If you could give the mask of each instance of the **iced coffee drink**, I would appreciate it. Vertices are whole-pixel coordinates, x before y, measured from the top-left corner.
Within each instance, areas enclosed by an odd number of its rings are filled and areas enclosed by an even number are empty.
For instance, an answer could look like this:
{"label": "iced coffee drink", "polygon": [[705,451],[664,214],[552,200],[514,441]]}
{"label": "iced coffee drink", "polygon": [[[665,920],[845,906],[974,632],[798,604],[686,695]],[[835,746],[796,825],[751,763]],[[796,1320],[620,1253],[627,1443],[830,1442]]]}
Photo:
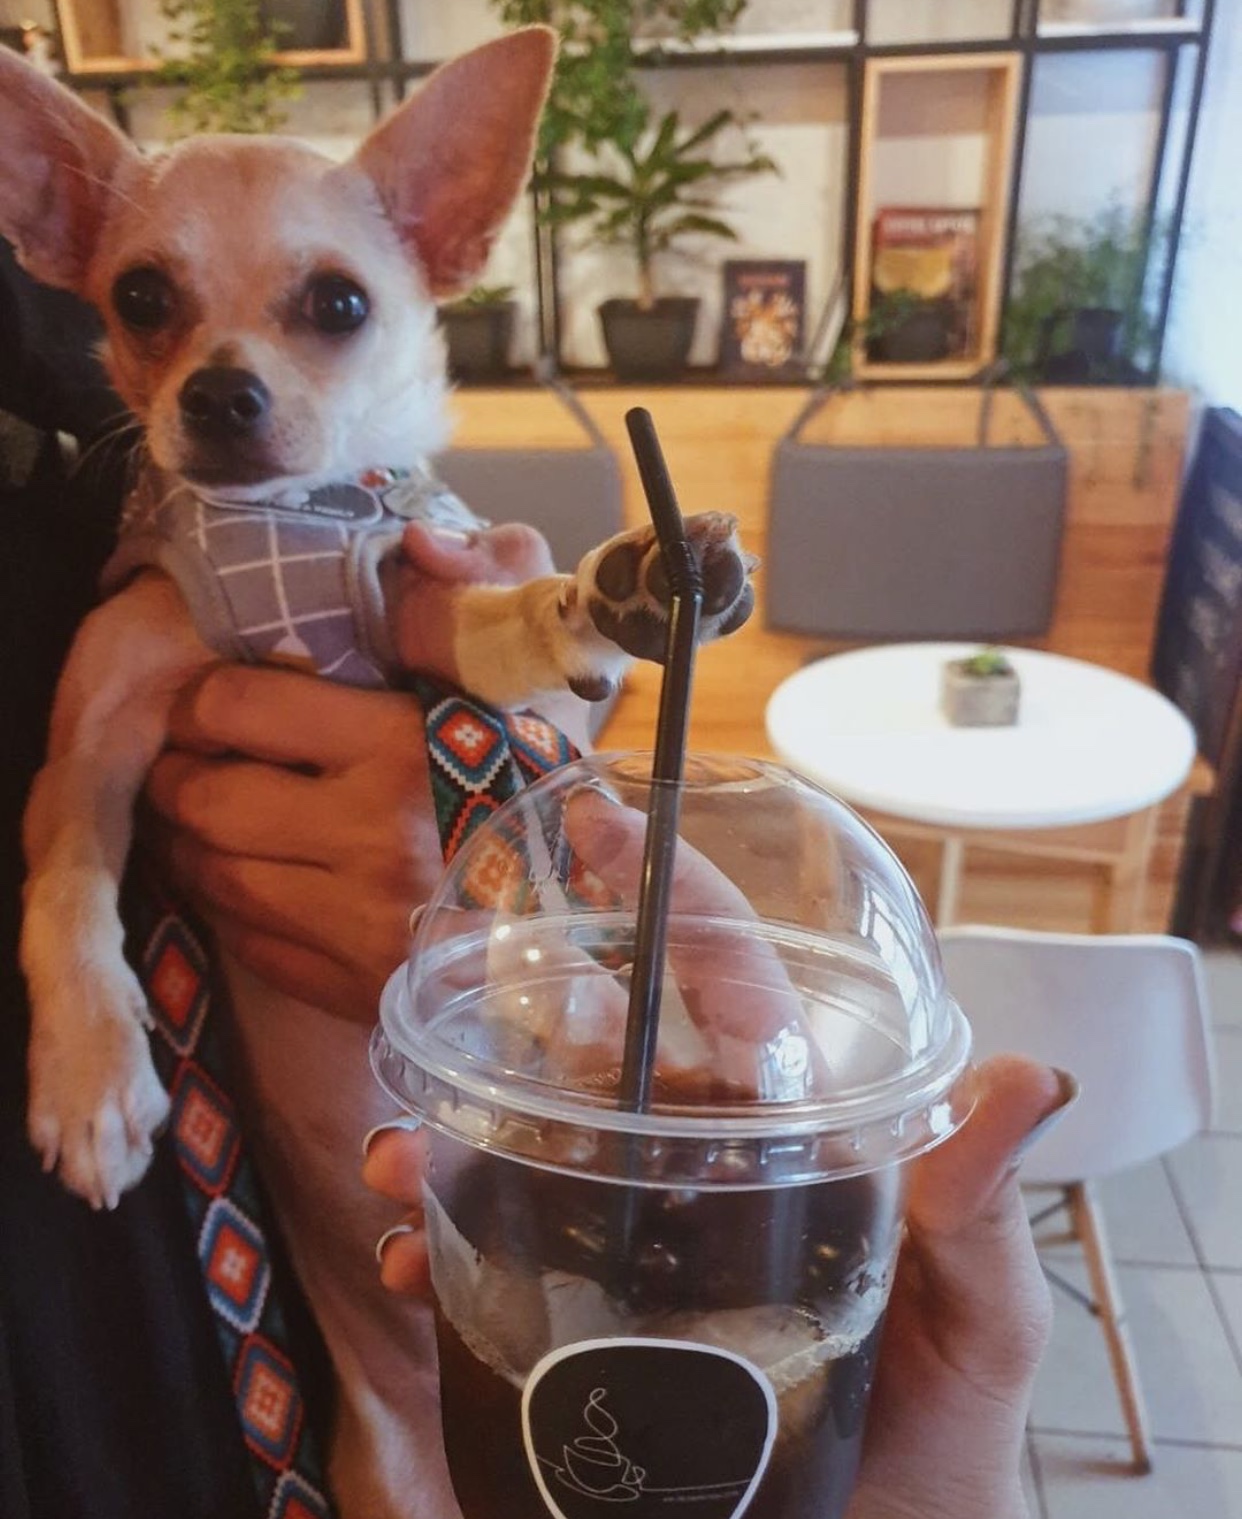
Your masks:
{"label": "iced coffee drink", "polygon": [[744,760],[694,761],[685,783],[653,1089],[642,1111],[627,1106],[620,1077],[645,805],[643,760],[635,756],[583,762],[532,788],[463,850],[422,920],[408,968],[389,983],[374,1058],[381,1081],[432,1130],[424,1196],[437,1320],[444,1440],[464,1519],[595,1519],[693,1514],[698,1519],[841,1519],[850,1497],[900,1229],[908,1160],[951,1132],[965,1114],[954,1090],[969,1053],[964,1021],[945,993],[927,920],[905,875],[881,842],[842,805],[778,768]]}

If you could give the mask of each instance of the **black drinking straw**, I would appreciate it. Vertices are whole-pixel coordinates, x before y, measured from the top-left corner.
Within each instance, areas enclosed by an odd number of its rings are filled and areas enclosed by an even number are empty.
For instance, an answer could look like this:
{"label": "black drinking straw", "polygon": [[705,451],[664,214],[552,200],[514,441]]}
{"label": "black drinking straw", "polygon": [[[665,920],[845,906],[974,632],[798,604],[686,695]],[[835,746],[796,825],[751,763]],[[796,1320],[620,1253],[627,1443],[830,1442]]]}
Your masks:
{"label": "black drinking straw", "polygon": [[633,408],[626,413],[626,424],[662,555],[670,592],[670,610],[656,732],[652,779],[638,907],[635,949],[619,1095],[623,1108],[645,1112],[650,1103],[663,981],[663,970],[687,737],[690,695],[703,593],[701,573],[693,557],[652,418],[645,408]]}

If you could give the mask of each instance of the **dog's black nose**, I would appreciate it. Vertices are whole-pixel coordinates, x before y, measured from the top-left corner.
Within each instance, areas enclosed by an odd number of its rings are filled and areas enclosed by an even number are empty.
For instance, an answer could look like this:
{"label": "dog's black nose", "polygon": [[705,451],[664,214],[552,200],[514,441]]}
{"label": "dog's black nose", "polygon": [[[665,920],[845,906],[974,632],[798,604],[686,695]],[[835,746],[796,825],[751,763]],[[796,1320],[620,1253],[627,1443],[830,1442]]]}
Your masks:
{"label": "dog's black nose", "polygon": [[269,390],[255,374],[239,368],[217,366],[201,368],[190,375],[179,393],[179,405],[185,425],[189,431],[204,439],[234,438],[255,434],[261,429],[269,413],[271,398]]}

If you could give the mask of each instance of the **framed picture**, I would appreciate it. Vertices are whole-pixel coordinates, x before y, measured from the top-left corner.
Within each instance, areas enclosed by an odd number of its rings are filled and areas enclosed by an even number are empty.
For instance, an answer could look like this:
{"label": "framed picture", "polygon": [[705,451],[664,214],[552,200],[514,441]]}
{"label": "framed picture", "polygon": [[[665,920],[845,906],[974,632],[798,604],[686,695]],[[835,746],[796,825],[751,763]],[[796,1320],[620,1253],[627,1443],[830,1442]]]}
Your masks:
{"label": "framed picture", "polygon": [[732,378],[755,380],[791,378],[802,374],[806,318],[806,261],[776,260],[728,260],[723,266],[722,324],[719,361],[721,371]]}
{"label": "framed picture", "polygon": [[877,211],[873,228],[870,314],[875,330],[871,356],[890,361],[921,362],[963,357],[976,350],[978,335],[978,251],[980,212],[976,209],[917,207],[888,207]]}

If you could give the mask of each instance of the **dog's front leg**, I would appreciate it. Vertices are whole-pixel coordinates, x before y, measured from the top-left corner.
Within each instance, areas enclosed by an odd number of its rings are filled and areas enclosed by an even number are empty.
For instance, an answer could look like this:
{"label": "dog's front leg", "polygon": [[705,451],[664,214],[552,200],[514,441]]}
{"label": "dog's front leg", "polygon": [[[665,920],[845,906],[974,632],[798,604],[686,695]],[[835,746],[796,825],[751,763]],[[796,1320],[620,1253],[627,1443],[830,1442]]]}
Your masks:
{"label": "dog's front leg", "polygon": [[[416,588],[394,616],[395,641],[404,663],[448,677],[492,705],[513,706],[539,693],[569,689],[588,700],[601,700],[611,693],[634,658],[661,661],[665,650],[670,592],[654,530],[647,526],[623,532],[586,554],[573,575],[543,575],[519,585],[440,586],[440,597],[448,596],[448,609],[424,587]],[[701,573],[704,591],[699,640],[705,642],[740,628],[754,607],[754,592],[748,575],[758,562],[741,548],[735,519],[722,513],[705,513],[686,519],[687,538]],[[405,538],[405,553],[416,563],[424,549],[420,528]]]}
{"label": "dog's front leg", "polygon": [[163,577],[145,576],[88,616],[74,643],[57,691],[46,764],[35,780],[23,825],[28,869],[20,954],[31,998],[29,1135],[47,1170],[57,1166],[66,1186],[96,1207],[115,1206],[121,1192],[141,1178],[151,1153],[151,1136],[166,1116],[169,1101],[156,1076],[146,1035],[147,1005],[140,984],[125,960],[117,897],[132,834],[132,809],[148,768],[164,743],[171,700],[190,674],[213,658],[194,633],[178,593]]}

